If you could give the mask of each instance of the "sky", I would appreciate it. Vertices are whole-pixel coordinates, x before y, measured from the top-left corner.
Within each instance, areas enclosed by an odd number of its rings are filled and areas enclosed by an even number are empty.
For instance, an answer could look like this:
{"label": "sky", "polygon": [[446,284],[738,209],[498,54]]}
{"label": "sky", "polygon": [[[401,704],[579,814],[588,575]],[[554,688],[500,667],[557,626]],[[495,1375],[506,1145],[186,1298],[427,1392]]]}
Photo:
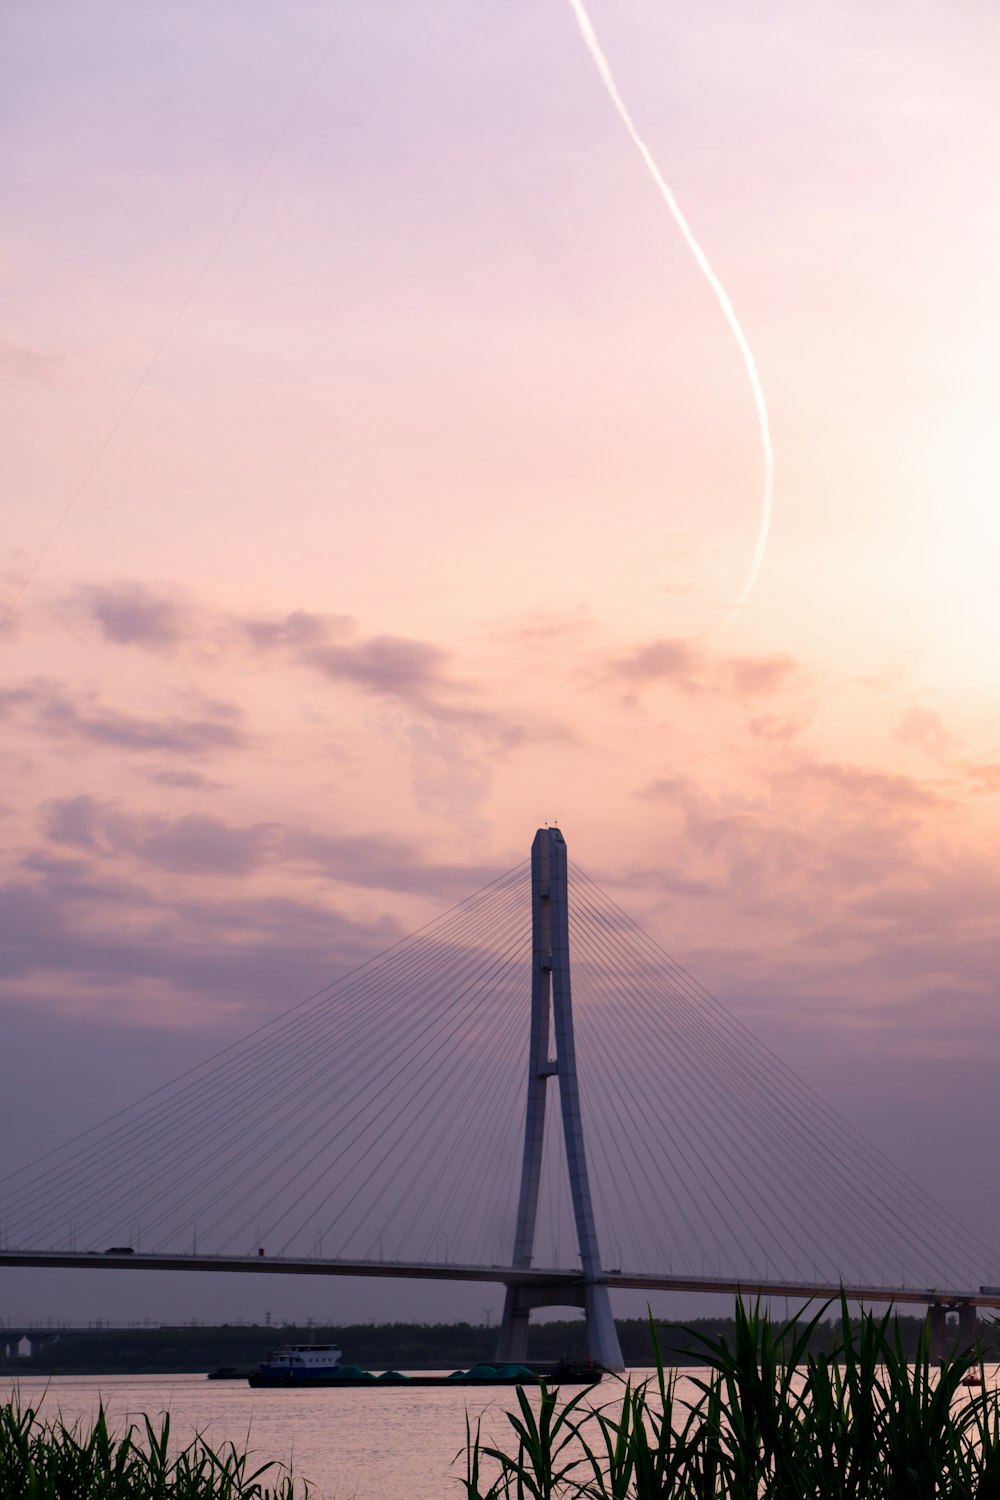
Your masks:
{"label": "sky", "polygon": [[[1000,823],[1000,505],[996,8],[984,3],[593,3],[592,19],[635,121],[731,297],[760,369],[776,455],[773,522],[756,586],[734,619],[759,530],[763,465],[751,392],[733,336],[608,101],[564,0],[472,8],[444,0],[172,5],[8,3],[1,24],[0,297],[4,428],[0,600],[17,603],[0,635],[1,1000],[5,1041],[0,1126],[5,1170],[58,1143],[363,960],[526,855],[536,827],[558,820],[572,855],[747,1024],[979,1236],[1000,1245],[995,1159],[1000,888],[994,855]],[[274,1290],[131,1286],[6,1272],[0,1311],[96,1316],[261,1315]],[[483,1315],[479,1291],[432,1305],[358,1287],[329,1295],[330,1311]],[[287,1311],[306,1313],[313,1293],[287,1288]]]}

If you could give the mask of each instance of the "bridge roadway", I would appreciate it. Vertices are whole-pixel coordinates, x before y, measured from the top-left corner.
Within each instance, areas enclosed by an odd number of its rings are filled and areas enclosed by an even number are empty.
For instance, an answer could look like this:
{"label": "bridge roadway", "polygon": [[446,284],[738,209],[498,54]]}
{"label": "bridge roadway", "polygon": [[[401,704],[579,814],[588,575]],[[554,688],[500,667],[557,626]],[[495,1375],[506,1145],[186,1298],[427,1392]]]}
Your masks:
{"label": "bridge roadway", "polygon": [[[149,1271],[186,1271],[292,1275],[353,1276],[483,1282],[550,1290],[566,1287],[569,1306],[579,1301],[584,1281],[578,1271],[537,1267],[521,1268],[375,1260],[351,1260],[251,1255],[235,1256],[215,1255],[13,1250],[0,1250],[0,1266],[71,1269],[103,1269]],[[946,1287],[896,1287],[850,1283],[835,1286],[817,1281],[757,1280],[687,1275],[654,1275],[613,1270],[603,1272],[608,1290],[673,1291],[828,1300],[844,1293],[851,1302],[927,1305],[931,1303],[960,1304],[1000,1309],[1000,1288],[987,1291]]]}

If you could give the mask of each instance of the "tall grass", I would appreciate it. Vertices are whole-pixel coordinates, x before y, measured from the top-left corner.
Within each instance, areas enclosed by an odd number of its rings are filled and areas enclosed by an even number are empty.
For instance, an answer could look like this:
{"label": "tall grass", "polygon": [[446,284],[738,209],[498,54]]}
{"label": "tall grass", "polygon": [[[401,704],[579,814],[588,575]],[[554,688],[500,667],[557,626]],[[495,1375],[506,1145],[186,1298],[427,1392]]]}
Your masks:
{"label": "tall grass", "polygon": [[199,1436],[184,1450],[170,1456],[170,1415],[164,1415],[158,1429],[144,1416],[142,1434],[134,1424],[118,1434],[109,1427],[103,1405],[89,1431],[78,1422],[68,1427],[61,1418],[42,1420],[37,1411],[14,1400],[0,1407],[0,1497],[4,1500],[298,1500],[306,1500],[308,1488],[297,1490],[290,1475],[278,1475],[271,1485],[263,1481],[281,1466],[269,1463],[253,1470],[249,1456],[230,1445],[217,1452]]}
{"label": "tall grass", "polygon": [[[808,1353],[809,1336],[825,1309],[809,1323],[774,1324],[759,1310],[737,1302],[734,1339],[701,1338],[703,1368],[685,1377],[690,1395],[681,1395],[677,1372],[666,1373],[657,1344],[655,1377],[641,1383],[626,1381],[612,1404],[593,1406],[594,1391],[582,1392],[563,1402],[556,1391],[543,1390],[537,1409],[520,1389],[507,1448],[487,1445],[467,1428],[466,1500],[760,1500],[1000,1500],[1000,1412],[997,1395],[984,1385],[967,1388],[962,1383],[971,1370],[984,1374],[976,1352],[961,1353],[938,1367],[930,1362],[928,1338],[922,1339],[915,1362],[908,1363],[891,1315],[852,1322],[843,1299],[837,1348],[833,1355]],[[487,1467],[498,1476],[489,1484],[483,1476]]]}

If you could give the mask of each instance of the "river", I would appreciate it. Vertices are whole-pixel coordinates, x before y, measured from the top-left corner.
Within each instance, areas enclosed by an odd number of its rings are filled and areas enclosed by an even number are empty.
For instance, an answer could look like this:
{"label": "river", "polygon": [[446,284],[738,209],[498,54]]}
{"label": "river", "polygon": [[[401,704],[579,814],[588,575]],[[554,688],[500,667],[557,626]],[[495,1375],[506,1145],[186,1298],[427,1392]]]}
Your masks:
{"label": "river", "polygon": [[[252,1390],[242,1381],[208,1381],[204,1375],[105,1376],[0,1378],[0,1399],[6,1399],[17,1384],[23,1406],[39,1407],[45,1415],[90,1423],[102,1399],[113,1426],[149,1414],[154,1420],[169,1411],[173,1438],[182,1447],[199,1431],[214,1445],[231,1441],[239,1448],[249,1446],[258,1462],[274,1459],[290,1465],[298,1478],[309,1481],[311,1495],[317,1500],[441,1500],[463,1495],[459,1481],[464,1469],[466,1411],[474,1428],[481,1416],[483,1435],[505,1440],[506,1412],[516,1406],[516,1389],[383,1387],[316,1391]],[[618,1383],[607,1378],[600,1389],[613,1396]],[[564,1387],[567,1396],[578,1388]]]}
{"label": "river", "polygon": [[[102,1376],[0,1377],[0,1401],[18,1387],[22,1406],[39,1408],[45,1416],[90,1424],[102,1400],[112,1425],[119,1428],[147,1413],[157,1426],[161,1415],[169,1411],[174,1447],[184,1447],[199,1432],[215,1447],[230,1442],[253,1453],[256,1466],[273,1459],[289,1466],[299,1480],[307,1480],[313,1500],[461,1500],[465,1453],[465,1425],[467,1412],[473,1428],[481,1418],[483,1437],[510,1449],[506,1412],[516,1408],[516,1389],[367,1387],[332,1390],[253,1390],[243,1381],[208,1381],[205,1375]],[[613,1402],[621,1390],[617,1381],[608,1377],[594,1394],[596,1403]],[[997,1389],[1000,1365],[988,1367],[987,1386]],[[677,1386],[680,1398],[696,1394],[683,1377]],[[643,1378],[651,1372],[634,1370],[633,1377]],[[579,1388],[563,1387],[567,1398]]]}

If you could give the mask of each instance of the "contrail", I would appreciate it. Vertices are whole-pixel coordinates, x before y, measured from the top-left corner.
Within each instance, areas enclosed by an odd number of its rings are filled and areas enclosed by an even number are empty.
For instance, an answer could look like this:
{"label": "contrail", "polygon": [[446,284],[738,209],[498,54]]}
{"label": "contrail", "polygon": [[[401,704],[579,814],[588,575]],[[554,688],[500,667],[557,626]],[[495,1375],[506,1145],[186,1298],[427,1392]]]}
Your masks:
{"label": "contrail", "polygon": [[609,95],[626,129],[663,197],[672,216],[715,295],[742,355],[753,394],[764,458],[764,483],[762,511],[755,548],[748,576],[726,622],[727,627],[749,596],[757,580],[768,538],[772,514],[774,462],[766,404],[754,356],[726,290],[694,235],[670,187],[663,177],[648,147],[638,131],[626,106],[582,0],[568,0],[587,48]]}

